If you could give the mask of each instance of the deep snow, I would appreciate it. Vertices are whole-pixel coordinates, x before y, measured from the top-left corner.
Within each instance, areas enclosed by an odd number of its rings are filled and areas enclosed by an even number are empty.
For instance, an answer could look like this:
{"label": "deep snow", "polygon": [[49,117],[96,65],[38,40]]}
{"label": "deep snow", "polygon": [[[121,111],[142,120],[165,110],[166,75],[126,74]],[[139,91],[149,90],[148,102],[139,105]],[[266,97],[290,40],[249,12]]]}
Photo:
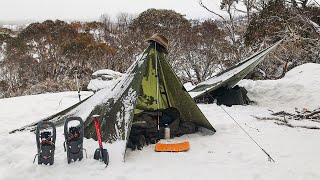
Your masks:
{"label": "deep snow", "polygon": [[248,90],[250,99],[257,102],[258,106],[266,107],[270,109],[279,110],[294,111],[294,107],[306,108],[312,110],[320,107],[320,64],[308,63],[297,67],[287,72],[284,78],[278,80],[258,81],[242,80],[238,85],[243,86]]}
{"label": "deep snow", "polygon": [[[256,81],[242,80],[239,85],[245,86],[249,92],[249,96],[256,104],[245,106],[222,107],[241,124],[244,129],[275,159],[275,163],[268,162],[267,157],[245,134],[220,107],[214,104],[199,104],[200,108],[218,132],[211,136],[204,136],[200,134],[185,135],[170,141],[175,142],[189,140],[192,148],[187,152],[179,153],[154,153],[154,145],[149,145],[141,151],[127,151],[126,162],[122,162],[117,155],[119,147],[123,146],[122,142],[111,144],[103,144],[110,152],[110,165],[105,169],[103,163],[93,160],[93,152],[98,146],[97,142],[85,138],[84,145],[88,152],[88,159],[67,165],[66,154],[63,150],[63,144],[62,128],[57,129],[58,136],[56,146],[55,164],[51,166],[32,164],[33,157],[36,153],[35,134],[30,132],[20,132],[13,134],[7,134],[12,130],[42,118],[78,102],[77,92],[53,93],[4,99],[0,99],[0,180],[33,179],[71,179],[117,179],[121,180],[128,179],[241,179],[249,180],[254,179],[301,179],[305,180],[320,179],[320,158],[319,154],[320,148],[320,131],[300,128],[291,128],[277,125],[270,121],[258,121],[250,115],[263,116],[270,116],[268,109],[293,111],[295,107],[300,108],[319,108],[320,90],[320,64],[305,64],[290,71],[284,78],[279,80]],[[83,97],[91,94],[82,92]]]}

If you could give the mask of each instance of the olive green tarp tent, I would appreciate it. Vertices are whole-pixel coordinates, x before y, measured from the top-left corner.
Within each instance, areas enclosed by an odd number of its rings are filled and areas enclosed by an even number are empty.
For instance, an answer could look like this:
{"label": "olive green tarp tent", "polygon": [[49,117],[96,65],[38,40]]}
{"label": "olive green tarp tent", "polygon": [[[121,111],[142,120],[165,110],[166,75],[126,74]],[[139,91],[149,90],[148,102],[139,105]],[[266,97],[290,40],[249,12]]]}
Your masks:
{"label": "olive green tarp tent", "polygon": [[274,44],[262,50],[255,53],[249,57],[235,65],[216,75],[196,85],[193,89],[189,90],[189,95],[197,101],[201,102],[202,99],[207,97],[211,98],[216,95],[214,93],[219,91],[221,92],[225,90],[231,89],[233,87],[256,67],[267,55],[277,48],[277,46],[285,39],[282,39]]}
{"label": "olive green tarp tent", "polygon": [[[63,125],[66,118],[73,116],[81,117],[84,121],[85,131],[85,137],[90,138],[96,138],[96,134],[92,115],[99,114],[100,116],[101,133],[103,141],[110,142],[120,140],[128,141],[134,115],[144,110],[157,110],[157,94],[159,98],[159,108],[164,109],[170,106],[177,108],[180,112],[181,121],[189,121],[200,127],[208,129],[215,133],[215,130],[203,114],[185,89],[172,69],[166,60],[165,54],[160,51],[156,50],[157,42],[151,42],[150,45],[144,52],[129,68],[126,73],[118,83],[111,89],[103,89],[97,92],[93,95],[85,100],[65,110],[44,119],[44,121],[52,121],[58,126]],[[37,123],[34,123],[11,132],[34,129]],[[157,87],[156,71],[158,71],[159,82]],[[158,68],[155,67],[157,63]]]}

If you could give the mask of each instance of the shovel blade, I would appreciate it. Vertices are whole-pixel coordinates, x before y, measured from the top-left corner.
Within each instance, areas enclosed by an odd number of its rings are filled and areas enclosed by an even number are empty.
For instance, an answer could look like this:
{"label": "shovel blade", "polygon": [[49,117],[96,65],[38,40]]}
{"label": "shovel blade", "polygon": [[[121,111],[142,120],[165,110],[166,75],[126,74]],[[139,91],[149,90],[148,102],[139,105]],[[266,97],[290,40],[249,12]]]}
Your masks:
{"label": "shovel blade", "polygon": [[102,153],[102,160],[108,167],[109,161],[109,155],[107,149],[103,149],[101,155]]}
{"label": "shovel blade", "polygon": [[94,154],[94,158],[95,160],[99,160],[103,161],[107,166],[109,163],[109,155],[107,149],[102,149],[102,153],[100,148],[99,147],[98,150],[97,148]]}
{"label": "shovel blade", "polygon": [[95,160],[100,160],[101,158],[100,148],[99,148],[95,150],[94,157]]}

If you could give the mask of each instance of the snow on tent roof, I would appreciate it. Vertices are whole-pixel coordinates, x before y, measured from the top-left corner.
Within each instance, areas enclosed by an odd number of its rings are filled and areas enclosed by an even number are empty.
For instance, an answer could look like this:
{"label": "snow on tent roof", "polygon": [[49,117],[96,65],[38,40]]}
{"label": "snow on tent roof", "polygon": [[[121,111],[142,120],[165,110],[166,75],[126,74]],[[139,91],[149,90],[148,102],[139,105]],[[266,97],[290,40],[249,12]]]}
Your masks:
{"label": "snow on tent roof", "polygon": [[231,88],[235,85],[249,73],[264,59],[266,55],[267,55],[279,45],[283,40],[283,39],[271,46],[255,53],[246,59],[242,61],[230,68],[218,74],[207,80],[200,83],[192,89],[188,91],[192,98],[196,98],[201,96],[205,94],[216,90],[220,88]]}
{"label": "snow on tent roof", "polygon": [[103,70],[99,70],[93,73],[92,76],[106,75],[119,76],[121,77],[122,75],[122,73],[108,69],[101,69]]}

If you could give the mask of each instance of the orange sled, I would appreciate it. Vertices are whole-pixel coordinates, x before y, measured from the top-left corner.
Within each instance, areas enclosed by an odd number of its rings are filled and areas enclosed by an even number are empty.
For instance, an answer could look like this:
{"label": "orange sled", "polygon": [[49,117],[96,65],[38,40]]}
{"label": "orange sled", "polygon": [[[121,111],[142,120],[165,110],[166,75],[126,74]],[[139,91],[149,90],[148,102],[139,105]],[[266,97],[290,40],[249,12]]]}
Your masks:
{"label": "orange sled", "polygon": [[190,149],[190,145],[188,141],[186,141],[186,142],[170,144],[166,144],[158,143],[155,145],[155,151],[158,152],[181,152],[186,151]]}

